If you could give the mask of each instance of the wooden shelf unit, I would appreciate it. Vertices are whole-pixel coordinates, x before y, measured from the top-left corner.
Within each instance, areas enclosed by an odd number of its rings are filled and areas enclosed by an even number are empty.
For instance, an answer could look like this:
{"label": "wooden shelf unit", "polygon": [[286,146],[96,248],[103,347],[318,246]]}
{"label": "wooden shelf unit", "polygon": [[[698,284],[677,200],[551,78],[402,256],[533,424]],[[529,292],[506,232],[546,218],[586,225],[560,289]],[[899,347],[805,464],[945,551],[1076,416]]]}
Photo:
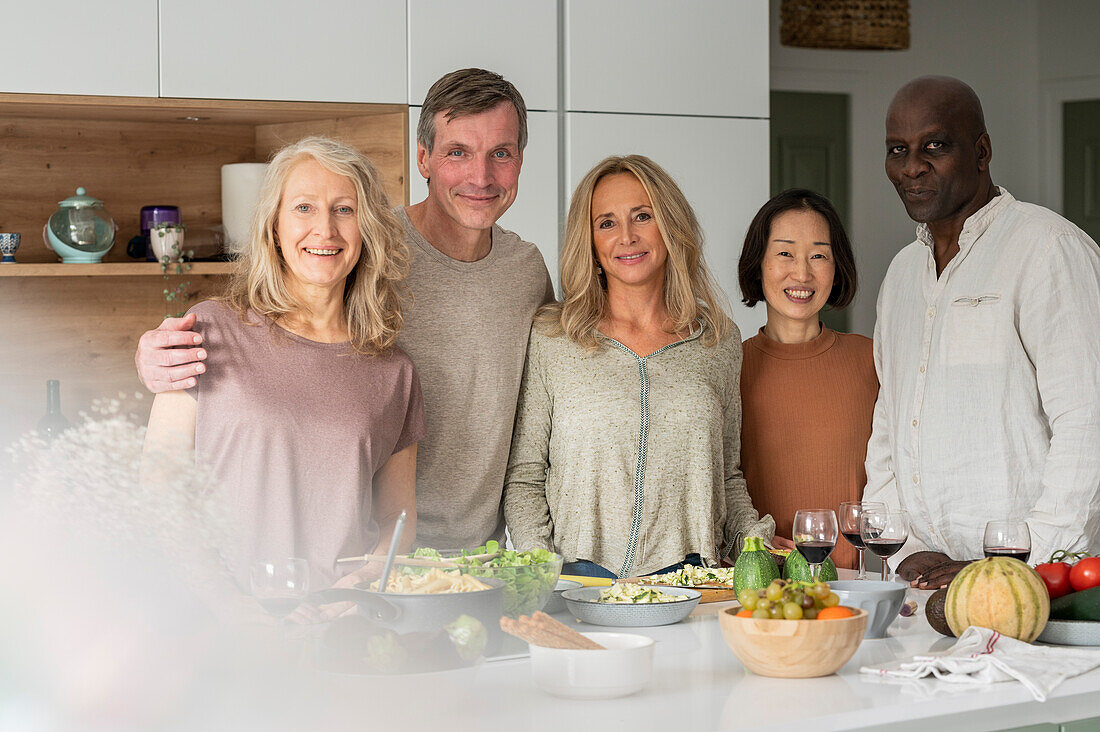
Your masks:
{"label": "wooden shelf unit", "polygon": [[[62,411],[74,424],[94,399],[144,391],[136,376],[133,357],[138,337],[162,319],[223,290],[233,263],[199,262],[180,276],[172,266],[165,281],[159,264],[129,260],[125,243],[139,232],[139,211],[143,205],[178,205],[187,228],[186,245],[206,257],[221,223],[220,168],[226,163],[266,161],[280,147],[310,134],[323,134],[339,138],[365,152],[377,165],[389,198],[395,205],[408,202],[408,107],[397,105],[71,96],[0,93],[0,230],[23,235],[15,264],[0,264],[0,449],[33,427],[45,411],[45,379],[62,380]],[[101,265],[61,264],[42,242],[42,227],[61,200],[72,195],[78,185],[102,201],[119,226],[115,244]],[[164,291],[183,284],[193,298],[187,303],[165,302]],[[152,400],[147,396],[137,404],[146,411]]]}
{"label": "wooden shelf unit", "polygon": [[[41,277],[108,276],[159,276],[176,274],[176,264],[169,264],[167,271],[162,270],[162,266],[154,262],[115,262],[91,264],[41,263],[20,263],[0,265],[0,277]],[[235,263],[231,262],[191,262],[184,266],[191,266],[184,274],[197,275],[226,275],[231,273]]]}

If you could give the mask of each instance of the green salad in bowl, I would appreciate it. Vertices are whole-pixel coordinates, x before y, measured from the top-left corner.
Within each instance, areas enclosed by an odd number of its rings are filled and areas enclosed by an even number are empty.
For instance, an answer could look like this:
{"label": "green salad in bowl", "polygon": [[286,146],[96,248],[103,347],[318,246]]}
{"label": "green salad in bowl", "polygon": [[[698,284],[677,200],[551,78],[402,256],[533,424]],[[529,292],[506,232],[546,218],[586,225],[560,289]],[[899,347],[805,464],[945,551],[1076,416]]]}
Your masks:
{"label": "green salad in bowl", "polygon": [[[495,578],[504,581],[504,613],[509,616],[529,615],[543,608],[553,592],[561,571],[562,556],[543,549],[520,551],[502,549],[497,541],[489,541],[484,546],[464,551],[459,556],[443,556],[436,550],[428,548],[417,549],[412,556],[419,558],[446,560],[454,563],[460,572],[474,576]],[[402,571],[416,571],[412,566]]]}

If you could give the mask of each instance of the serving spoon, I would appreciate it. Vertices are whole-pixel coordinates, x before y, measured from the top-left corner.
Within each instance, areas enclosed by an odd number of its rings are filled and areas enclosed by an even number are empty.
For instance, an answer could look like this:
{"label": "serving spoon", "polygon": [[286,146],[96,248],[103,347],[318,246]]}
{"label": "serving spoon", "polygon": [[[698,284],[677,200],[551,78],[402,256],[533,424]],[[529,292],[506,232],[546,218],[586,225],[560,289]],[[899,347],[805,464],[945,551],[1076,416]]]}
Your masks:
{"label": "serving spoon", "polygon": [[388,583],[388,579],[391,572],[396,552],[406,519],[406,512],[404,509],[399,516],[396,522],[388,553],[385,560],[381,577],[379,581],[378,593],[385,593]]}

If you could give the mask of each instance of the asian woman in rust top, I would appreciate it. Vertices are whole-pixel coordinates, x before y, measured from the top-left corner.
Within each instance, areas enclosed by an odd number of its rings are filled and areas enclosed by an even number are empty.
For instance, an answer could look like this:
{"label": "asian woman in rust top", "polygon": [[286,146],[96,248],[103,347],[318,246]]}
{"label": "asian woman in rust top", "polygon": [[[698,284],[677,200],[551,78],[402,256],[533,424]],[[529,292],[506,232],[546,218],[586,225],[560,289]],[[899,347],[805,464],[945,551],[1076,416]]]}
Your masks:
{"label": "asian woman in rust top", "polygon": [[[856,293],[857,277],[852,249],[835,209],[825,197],[807,190],[792,189],[779,194],[761,208],[748,229],[739,264],[739,281],[744,303],[751,307],[764,300],[768,320],[759,333],[745,341],[741,385],[743,411],[741,464],[754,507],[775,517],[777,536],[790,537],[794,513],[800,508],[838,508],[842,501],[860,500],[865,482],[864,462],[878,387],[870,338],[833,331],[819,321],[819,312],[827,305],[837,310],[848,306]],[[839,567],[855,567],[857,560],[855,548],[840,540],[831,558]]]}

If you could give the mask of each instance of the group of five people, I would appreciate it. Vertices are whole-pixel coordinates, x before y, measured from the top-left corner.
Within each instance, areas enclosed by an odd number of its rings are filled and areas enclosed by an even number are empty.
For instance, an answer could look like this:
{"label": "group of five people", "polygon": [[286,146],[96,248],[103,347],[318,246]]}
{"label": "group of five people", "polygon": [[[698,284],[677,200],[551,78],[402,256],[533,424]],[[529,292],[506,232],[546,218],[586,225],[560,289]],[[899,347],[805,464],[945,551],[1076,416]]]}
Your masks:
{"label": "group of five people", "polygon": [[[390,211],[371,162],[343,144],[312,137],[286,147],[272,159],[247,242],[227,295],[143,335],[136,356],[140,376],[156,395],[146,444],[190,447],[229,493],[240,530],[226,563],[245,587],[250,559],[304,555],[320,583],[350,585],[378,574],[370,563],[341,577],[334,560],[387,546],[402,509],[410,516],[401,547],[472,548],[508,533],[518,549],[547,548],[563,554],[570,572],[629,577],[690,563],[712,565],[735,557],[744,536],[760,536],[788,548],[794,510],[871,498],[910,510],[915,548],[927,548],[917,581],[945,583],[960,561],[980,555],[981,527],[996,511],[1028,518],[1040,554],[1058,548],[1100,548],[1100,250],[1081,230],[1045,209],[1020,203],[990,182],[991,145],[974,91],[958,80],[925,77],[902,87],[887,113],[887,169],[920,236],[897,256],[882,288],[874,342],[822,326],[819,311],[849,305],[858,287],[853,250],[832,204],[813,191],[788,190],[765,204],[749,227],[740,259],[739,284],[746,305],[766,304],[767,324],[743,344],[703,256],[703,230],[679,186],[658,164],[640,155],[608,157],[587,173],[575,190],[566,219],[558,303],[538,249],[495,224],[515,199],[527,136],[524,100],[510,83],[490,71],[467,69],[447,74],[427,92],[417,132],[417,167],[428,182],[427,199]],[[839,564],[850,566],[853,557],[838,547]]]}

